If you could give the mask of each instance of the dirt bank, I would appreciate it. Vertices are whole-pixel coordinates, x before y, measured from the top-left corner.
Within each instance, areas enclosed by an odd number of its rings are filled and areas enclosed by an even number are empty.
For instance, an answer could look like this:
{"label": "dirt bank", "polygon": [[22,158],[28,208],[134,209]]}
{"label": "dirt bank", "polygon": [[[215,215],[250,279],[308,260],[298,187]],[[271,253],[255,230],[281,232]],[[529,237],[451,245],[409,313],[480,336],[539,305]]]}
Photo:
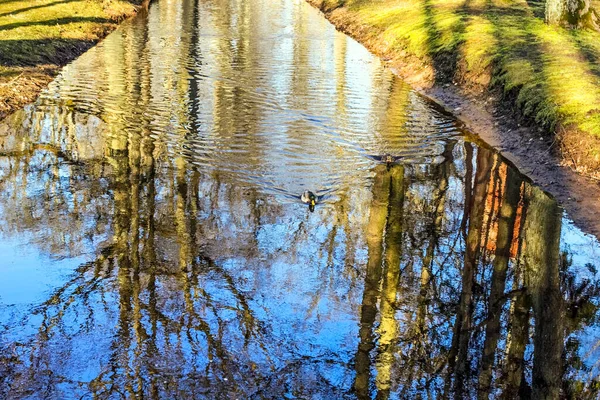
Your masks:
{"label": "dirt bank", "polygon": [[[494,53],[477,42],[485,42],[485,30],[481,29],[486,23],[482,21],[478,37],[469,36],[467,27],[461,28],[467,32],[454,47],[446,46],[452,40],[439,35],[429,39],[429,46],[433,47],[425,57],[411,46],[417,39],[403,38],[401,47],[393,34],[403,35],[404,30],[387,29],[386,20],[389,15],[402,18],[384,7],[386,3],[395,3],[395,0],[388,0],[378,3],[382,16],[369,15],[361,6],[352,7],[353,0],[339,4],[332,0],[306,0],[321,11],[336,27],[365,45],[369,50],[383,59],[390,68],[418,91],[440,104],[459,117],[468,128],[497,149],[535,182],[554,196],[580,228],[600,238],[600,172],[597,167],[600,142],[594,135],[584,134],[569,118],[561,120],[561,113],[554,114],[526,97],[534,95],[543,96],[540,101],[552,103],[553,98],[524,84],[516,85],[514,79],[526,79],[527,76],[495,76],[500,72],[506,75],[517,73],[509,68],[503,69],[481,60],[507,55],[501,52],[475,57],[465,49],[465,41],[472,41],[471,53]],[[442,17],[439,25],[447,24]]]}
{"label": "dirt bank", "polygon": [[56,75],[62,67],[86,51],[113,30],[124,20],[147,8],[149,0],[72,0],[66,1],[40,0],[34,1],[17,0],[0,3],[0,119],[22,106],[35,100],[40,92]]}

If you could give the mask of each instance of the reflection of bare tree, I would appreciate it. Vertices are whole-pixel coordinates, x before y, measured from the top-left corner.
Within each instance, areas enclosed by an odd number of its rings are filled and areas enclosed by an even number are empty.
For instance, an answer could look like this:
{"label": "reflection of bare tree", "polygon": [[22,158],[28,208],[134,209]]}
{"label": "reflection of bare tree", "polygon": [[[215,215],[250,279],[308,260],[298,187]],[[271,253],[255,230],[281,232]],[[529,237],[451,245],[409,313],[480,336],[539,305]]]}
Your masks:
{"label": "reflection of bare tree", "polygon": [[[319,62],[324,46],[281,40],[289,49],[292,74],[269,74],[274,40],[247,40],[263,34],[265,17],[245,2],[162,2],[152,18],[134,30],[117,31],[113,53],[90,52],[90,61],[101,78],[90,81],[97,98],[87,103],[86,93],[74,92],[80,112],[68,101],[57,106],[41,106],[13,116],[14,134],[0,137],[0,231],[4,236],[30,236],[29,245],[56,258],[87,257],[70,276],[22,320],[5,318],[0,366],[0,396],[58,396],[69,391],[103,397],[280,397],[284,389],[297,396],[343,397],[351,390],[358,398],[435,397],[546,396],[594,393],[581,376],[592,369],[581,360],[584,351],[578,335],[596,322],[598,282],[579,278],[565,256],[559,259],[560,217],[555,203],[523,178],[494,152],[459,138],[441,141],[423,137],[428,148],[444,148],[437,164],[410,163],[375,167],[358,178],[353,172],[359,146],[410,152],[422,144],[409,131],[427,132],[441,116],[389,74],[378,74],[366,85],[374,94],[360,115],[352,115],[356,99],[350,49],[341,35],[335,38],[335,89],[321,91],[336,113],[309,102],[312,85],[321,89],[330,71],[305,69],[304,64]],[[322,167],[339,176],[335,197],[312,214],[266,195],[259,178],[273,170],[283,170],[300,149],[307,147],[321,158],[297,162],[313,173],[312,164],[330,156]],[[288,118],[280,142],[270,143],[273,118]],[[236,180],[230,173],[241,165],[258,176],[258,183]],[[294,34],[312,35],[310,20],[299,19]],[[331,148],[324,148],[332,137],[331,123],[342,124]],[[355,139],[361,142],[348,153],[348,144]],[[271,150],[284,143],[286,153]],[[218,46],[218,58],[209,48]]]}
{"label": "reflection of bare tree", "polygon": [[528,203],[523,226],[523,238],[524,242],[522,255],[525,273],[524,280],[531,301],[535,326],[533,339],[534,351],[534,358],[532,374],[532,397],[537,398],[558,398],[560,393],[562,373],[561,360],[564,343],[564,314],[563,299],[560,290],[559,267],[559,254],[561,214],[557,204],[538,188],[528,185],[525,190]]}
{"label": "reflection of bare tree", "polygon": [[[355,360],[354,393],[366,399],[374,387],[381,399],[395,393],[441,394],[440,379],[446,359],[452,363],[453,349],[460,364],[481,357],[478,391],[483,399],[495,388],[502,388],[508,397],[531,390],[560,386],[560,377],[542,369],[547,357],[561,357],[563,327],[534,307],[535,298],[557,296],[555,310],[563,307],[558,278],[558,234],[549,228],[559,224],[556,209],[529,184],[522,185],[510,168],[495,162],[493,154],[479,149],[471,207],[467,207],[450,188],[458,170],[468,172],[453,155],[453,144],[445,152],[447,161],[424,172],[401,166],[376,168],[367,231],[368,260],[360,316],[359,344]],[[81,265],[72,278],[40,306],[35,315],[41,319],[35,339],[15,363],[21,371],[12,375],[13,380],[47,385],[50,396],[57,381],[78,385],[57,368],[44,381],[34,378],[36,372],[51,369],[57,357],[65,356],[71,349],[59,344],[91,337],[103,319],[115,322],[107,365],[88,381],[89,390],[99,396],[150,394],[157,397],[180,390],[204,391],[209,385],[224,393],[247,391],[246,368],[256,368],[252,383],[260,376],[271,382],[282,382],[278,375],[254,361],[247,365],[236,360],[240,354],[265,357],[274,370],[290,375],[307,373],[310,363],[295,361],[282,368],[272,358],[272,326],[257,315],[257,309],[235,277],[206,251],[204,237],[223,227],[214,206],[237,208],[235,188],[206,177],[183,157],[167,162],[155,159],[156,143],[148,137],[132,132],[126,136],[112,136],[108,150],[109,178],[113,210],[111,240],[104,241],[95,260]],[[471,286],[471,329],[456,330],[456,321],[466,318],[454,304],[466,295],[452,290],[454,284],[448,275],[460,243],[460,215],[468,217],[466,257],[474,257]],[[533,307],[536,335],[559,335],[551,342],[532,342],[546,350],[543,356],[534,352],[533,371],[549,381],[538,388],[528,381],[524,358],[529,328],[529,304]],[[347,232],[350,222],[340,206],[336,225],[331,225],[323,240],[327,265],[336,263],[337,232]],[[255,248],[262,223],[273,220],[249,195],[249,217],[238,222],[256,224],[249,229],[255,239],[245,245]],[[460,341],[443,348],[449,333],[467,336],[466,359],[460,359]],[[331,279],[315,292],[311,311],[335,284]],[[491,277],[490,294],[485,294],[475,278],[483,274],[488,270]],[[177,365],[190,367],[184,375],[177,375],[178,387],[169,377]],[[289,248],[300,249],[306,233],[294,235]],[[539,236],[553,234],[554,245],[537,248],[535,243],[551,243]],[[504,370],[504,385],[495,381],[499,367]],[[481,343],[475,338],[479,326],[486,328]],[[451,274],[463,281],[465,269],[456,269]],[[472,380],[464,379],[465,391],[473,392]],[[553,276],[551,268],[536,270],[536,265],[556,265]],[[479,219],[479,237],[469,234]],[[75,331],[70,322],[73,318],[83,321]],[[458,369],[447,379],[458,379]],[[512,290],[504,292],[510,277]],[[353,285],[351,274],[344,284]],[[501,323],[504,311],[509,323]],[[169,355],[160,362],[156,355]],[[502,352],[507,358],[496,362]],[[352,201],[342,197],[344,205]],[[246,254],[258,254],[256,248]]]}
{"label": "reflection of bare tree", "polygon": [[[487,151],[480,149],[477,155],[477,163],[470,204],[466,202],[464,207],[468,207],[468,231],[466,241],[466,250],[462,275],[461,292],[453,335],[452,347],[449,357],[449,365],[451,373],[455,373],[454,391],[457,398],[462,397],[466,384],[465,379],[468,379],[471,372],[469,364],[469,343],[472,326],[474,307],[473,292],[475,288],[475,277],[481,251],[481,243],[484,215],[486,203],[485,202],[492,165]],[[471,189],[467,187],[466,191],[470,193]]]}
{"label": "reflection of bare tree", "polygon": [[[71,280],[58,290],[36,312],[44,317],[33,351],[39,361],[30,365],[31,376],[42,367],[40,363],[58,338],[67,335],[67,316],[85,309],[85,322],[78,334],[91,333],[102,309],[109,311],[112,284],[117,288],[118,319],[115,341],[111,344],[110,368],[91,380],[90,387],[97,395],[108,396],[115,394],[131,396],[144,392],[146,377],[152,376],[154,352],[163,346],[171,347],[175,357],[182,356],[177,349],[182,343],[170,343],[170,335],[186,339],[198,357],[204,340],[207,346],[205,355],[212,361],[206,368],[232,383],[237,373],[233,356],[223,343],[227,322],[220,320],[218,300],[200,286],[199,278],[209,272],[213,278],[223,282],[222,290],[230,291],[238,314],[239,328],[247,348],[251,339],[261,341],[262,331],[245,297],[236,287],[234,279],[222,268],[197,250],[195,232],[196,209],[199,181],[198,173],[190,169],[191,180],[187,175],[188,168],[180,168],[173,185],[175,198],[167,203],[173,206],[178,242],[178,257],[174,260],[179,267],[179,273],[157,260],[155,233],[155,172],[151,154],[153,149],[151,142],[144,142],[132,137],[124,141],[113,140],[111,163],[114,167],[114,226],[113,243],[105,248],[96,261],[82,265]],[[157,286],[168,282],[179,285],[183,298],[178,311],[164,309],[160,304],[166,300],[157,290]],[[216,327],[207,320],[206,307],[217,317]],[[158,393],[156,379],[150,379],[151,392]],[[98,298],[104,299],[100,309],[92,303]],[[205,338],[199,340],[199,334]]]}
{"label": "reflection of bare tree", "polygon": [[[108,223],[105,216],[109,210],[108,199],[104,196],[106,185],[102,170],[81,162],[80,158],[90,155],[83,150],[84,144],[77,150],[76,144],[79,138],[71,136],[75,128],[72,111],[64,108],[58,108],[52,113],[48,113],[46,122],[38,113],[31,113],[24,117],[18,114],[11,118],[27,128],[6,137],[4,143],[0,144],[0,161],[2,168],[0,175],[0,196],[3,206],[3,222],[0,226],[0,232],[7,234],[14,232],[28,232],[32,233],[31,242],[44,251],[50,253],[56,258],[79,256],[89,250],[95,240],[100,240],[106,232]],[[41,140],[43,129],[37,130],[45,123],[53,128],[49,135],[60,140],[48,143]],[[96,220],[92,223],[90,218],[85,217],[89,214],[95,214]],[[78,125],[80,132],[85,130],[85,126]],[[62,233],[53,235],[53,231]]]}
{"label": "reflection of bare tree", "polygon": [[481,367],[478,385],[480,398],[489,398],[493,369],[495,361],[497,345],[501,334],[501,316],[511,249],[513,242],[517,212],[520,196],[519,182],[514,171],[503,164],[499,172],[503,190],[498,220],[496,243],[496,249],[493,264],[493,270],[491,278],[491,288],[489,298],[488,314],[485,335],[485,341],[482,354]]}

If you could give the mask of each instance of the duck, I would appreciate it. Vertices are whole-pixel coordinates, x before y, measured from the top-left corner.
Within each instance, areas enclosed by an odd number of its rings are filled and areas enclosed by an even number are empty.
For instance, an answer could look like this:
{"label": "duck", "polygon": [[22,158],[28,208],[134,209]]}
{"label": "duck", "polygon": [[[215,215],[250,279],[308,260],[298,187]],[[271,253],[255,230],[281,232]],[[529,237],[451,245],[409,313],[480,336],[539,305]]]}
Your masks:
{"label": "duck", "polygon": [[309,205],[309,209],[312,213],[314,211],[317,199],[317,197],[313,192],[306,190],[301,194],[300,198],[302,202]]}
{"label": "duck", "polygon": [[381,161],[385,163],[388,168],[389,169],[392,164],[396,161],[395,157],[388,153],[386,153],[381,157]]}
{"label": "duck", "polygon": [[368,157],[378,162],[383,163],[387,166],[388,170],[393,164],[395,164],[399,158],[394,156],[389,153],[385,153],[381,155],[369,155]]}

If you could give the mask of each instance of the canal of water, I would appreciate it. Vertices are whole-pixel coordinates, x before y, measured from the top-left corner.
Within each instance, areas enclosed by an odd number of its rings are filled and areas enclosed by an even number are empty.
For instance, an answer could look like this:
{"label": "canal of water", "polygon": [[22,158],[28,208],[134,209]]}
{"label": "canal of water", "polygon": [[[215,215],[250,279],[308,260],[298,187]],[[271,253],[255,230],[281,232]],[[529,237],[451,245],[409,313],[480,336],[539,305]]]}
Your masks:
{"label": "canal of water", "polygon": [[[128,22],[64,70],[36,102],[0,122],[0,398],[62,399],[75,398],[402,398],[551,396],[558,393],[579,398],[597,398],[600,355],[600,245],[595,238],[578,229],[556,203],[495,151],[461,128],[461,123],[405,85],[355,41],[338,32],[303,0],[158,0],[145,13]],[[318,200],[313,213],[299,198],[305,189],[314,192]],[[394,162],[381,162],[388,153]]]}

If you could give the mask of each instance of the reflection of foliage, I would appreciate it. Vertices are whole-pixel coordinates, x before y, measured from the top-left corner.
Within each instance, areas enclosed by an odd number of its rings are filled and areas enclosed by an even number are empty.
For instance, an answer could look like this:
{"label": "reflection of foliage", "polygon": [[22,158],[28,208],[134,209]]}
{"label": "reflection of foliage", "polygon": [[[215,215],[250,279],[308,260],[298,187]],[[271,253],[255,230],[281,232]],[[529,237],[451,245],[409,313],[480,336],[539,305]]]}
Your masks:
{"label": "reflection of foliage", "polygon": [[[589,277],[580,277],[572,268],[572,258],[564,251],[561,258],[561,276],[562,280],[561,288],[565,296],[567,317],[569,322],[568,332],[574,332],[586,325],[590,325],[597,322],[597,312],[600,305],[600,282]],[[596,268],[591,264],[585,265],[593,278]]]}
{"label": "reflection of foliage", "polygon": [[[592,353],[596,353],[597,344],[590,350],[583,350],[581,341],[577,334],[588,327],[597,326],[598,320],[598,311],[600,307],[600,282],[592,279],[597,273],[596,266],[587,263],[585,267],[590,276],[582,277],[572,268],[573,264],[572,257],[566,252],[562,252],[560,261],[561,275],[561,287],[565,297],[567,322],[566,331],[567,336],[565,348],[565,362],[568,367],[563,387],[565,393],[569,398],[586,399],[596,399],[600,394],[600,380],[596,377],[598,367],[597,363],[590,365],[589,360]],[[582,377],[587,377],[583,381]]]}
{"label": "reflection of foliage", "polygon": [[[113,246],[104,250],[97,260],[80,266],[71,280],[55,291],[52,297],[38,307],[30,318],[35,321],[37,315],[41,316],[38,334],[29,356],[21,355],[21,365],[40,374],[51,353],[57,350],[62,353],[70,350],[59,343],[71,341],[78,337],[93,336],[104,318],[113,318],[114,312],[120,308],[118,328],[111,347],[111,369],[102,371],[97,377],[91,379],[90,388],[97,395],[104,396],[119,393],[121,385],[131,394],[138,392],[126,384],[127,380],[145,380],[144,377],[159,373],[152,353],[164,346],[173,353],[164,360],[168,369],[180,357],[186,357],[176,349],[182,344],[170,343],[169,337],[178,337],[179,342],[185,338],[194,358],[199,357],[211,360],[206,366],[205,374],[220,376],[231,382],[239,378],[234,356],[224,343],[224,333],[231,329],[231,323],[223,319],[223,310],[233,311],[239,316],[232,320],[239,321],[240,336],[244,338],[244,351],[248,351],[250,340],[260,344],[264,341],[265,327],[257,321],[244,296],[236,289],[233,278],[223,269],[206,257],[199,256],[190,273],[169,275],[166,270],[156,275],[154,265],[133,271],[118,251],[120,246]],[[214,294],[198,285],[204,274],[213,282],[222,282],[219,291]],[[167,298],[175,294],[172,288],[165,292],[158,289],[175,284],[183,293],[175,298]],[[229,291],[235,301],[230,305],[216,299],[225,297],[224,290]],[[55,378],[67,383],[67,378],[55,371]],[[150,379],[149,385],[155,386],[158,379]],[[32,363],[24,360],[30,358],[38,361]],[[114,298],[115,291],[120,294],[118,299]],[[80,322],[73,326],[73,319]]]}

